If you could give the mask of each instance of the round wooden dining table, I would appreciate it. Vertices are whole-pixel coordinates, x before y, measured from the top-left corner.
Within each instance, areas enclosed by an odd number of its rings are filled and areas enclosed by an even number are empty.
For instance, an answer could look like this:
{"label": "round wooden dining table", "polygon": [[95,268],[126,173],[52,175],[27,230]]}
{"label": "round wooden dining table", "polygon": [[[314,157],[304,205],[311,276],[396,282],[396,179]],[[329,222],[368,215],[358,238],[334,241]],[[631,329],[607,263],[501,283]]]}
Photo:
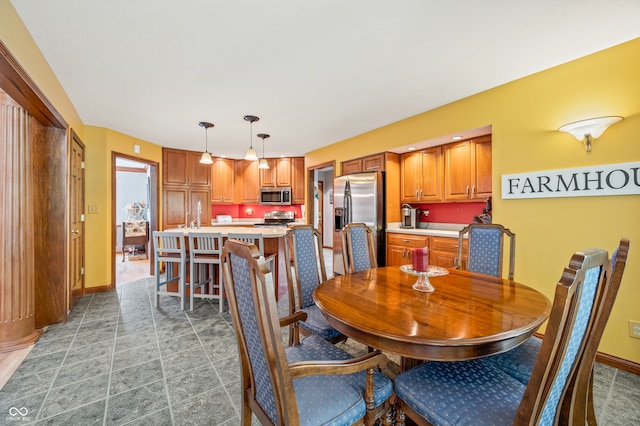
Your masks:
{"label": "round wooden dining table", "polygon": [[416,281],[416,276],[402,271],[398,266],[389,266],[338,276],[321,283],[313,294],[315,302],[329,323],[343,334],[370,347],[411,359],[424,360],[455,361],[473,359],[503,352],[513,348],[531,336],[549,316],[552,303],[545,295],[523,284],[490,276],[458,270],[448,270],[449,274],[428,278],[435,290],[429,293],[414,290],[412,286]]}

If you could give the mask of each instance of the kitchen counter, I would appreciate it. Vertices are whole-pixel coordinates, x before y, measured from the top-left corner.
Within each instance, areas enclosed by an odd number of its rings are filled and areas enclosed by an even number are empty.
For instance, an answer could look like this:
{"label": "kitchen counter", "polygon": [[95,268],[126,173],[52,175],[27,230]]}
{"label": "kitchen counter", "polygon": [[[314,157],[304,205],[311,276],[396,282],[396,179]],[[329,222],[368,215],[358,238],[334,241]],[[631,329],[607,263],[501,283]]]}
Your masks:
{"label": "kitchen counter", "polygon": [[[256,224],[260,224],[264,223],[264,219],[234,219],[230,222],[216,222],[214,218],[210,226],[215,228],[222,227],[252,227]],[[298,225],[305,224],[304,220],[296,220],[293,222],[288,223],[291,225]]]}
{"label": "kitchen counter", "polygon": [[456,224],[442,223],[428,222],[427,228],[408,229],[400,228],[400,222],[396,223],[390,223],[386,230],[386,233],[408,234],[417,235],[437,236],[457,238],[459,235],[459,231],[464,228],[467,224]]}
{"label": "kitchen counter", "polygon": [[267,226],[263,227],[241,226],[233,226],[233,223],[224,223],[217,226],[208,226],[197,228],[178,228],[168,229],[165,231],[181,231],[185,233],[185,235],[191,232],[197,233],[210,232],[222,233],[223,236],[227,236],[229,233],[262,234],[264,238],[274,238],[283,237],[287,231],[287,226]]}

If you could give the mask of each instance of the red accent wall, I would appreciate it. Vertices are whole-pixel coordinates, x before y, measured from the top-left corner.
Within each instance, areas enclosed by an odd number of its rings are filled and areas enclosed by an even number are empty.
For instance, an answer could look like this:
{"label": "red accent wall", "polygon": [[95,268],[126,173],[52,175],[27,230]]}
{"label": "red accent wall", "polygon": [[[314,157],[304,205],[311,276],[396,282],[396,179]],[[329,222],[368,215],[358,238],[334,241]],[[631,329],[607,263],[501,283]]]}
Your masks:
{"label": "red accent wall", "polygon": [[483,210],[485,207],[485,202],[467,202],[463,203],[448,203],[426,204],[412,204],[412,206],[423,210],[429,210],[429,217],[420,216],[419,222],[455,223],[458,224],[467,224],[472,223],[474,216],[482,214]]}
{"label": "red accent wall", "polygon": [[[294,211],[296,219],[301,219],[301,205],[275,206],[256,205],[246,204],[239,205],[237,204],[212,204],[212,218],[215,219],[217,215],[230,215],[234,218],[239,218],[262,219],[265,212],[272,211]],[[250,210],[252,214],[248,214]]]}

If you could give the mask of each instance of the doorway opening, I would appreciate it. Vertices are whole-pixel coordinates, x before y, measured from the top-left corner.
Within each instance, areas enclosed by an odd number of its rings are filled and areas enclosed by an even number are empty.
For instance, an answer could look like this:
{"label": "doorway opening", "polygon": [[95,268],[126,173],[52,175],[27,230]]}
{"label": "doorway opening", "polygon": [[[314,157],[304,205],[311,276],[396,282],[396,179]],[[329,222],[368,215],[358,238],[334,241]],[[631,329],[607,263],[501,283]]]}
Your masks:
{"label": "doorway opening", "polygon": [[311,216],[308,221],[323,234],[323,247],[330,249],[333,247],[333,185],[335,162],[330,162],[317,165],[308,169],[309,195]]}
{"label": "doorway opening", "polygon": [[138,280],[154,274],[153,247],[153,231],[157,229],[158,205],[158,184],[157,175],[158,163],[114,152],[112,158],[112,274],[115,286]]}

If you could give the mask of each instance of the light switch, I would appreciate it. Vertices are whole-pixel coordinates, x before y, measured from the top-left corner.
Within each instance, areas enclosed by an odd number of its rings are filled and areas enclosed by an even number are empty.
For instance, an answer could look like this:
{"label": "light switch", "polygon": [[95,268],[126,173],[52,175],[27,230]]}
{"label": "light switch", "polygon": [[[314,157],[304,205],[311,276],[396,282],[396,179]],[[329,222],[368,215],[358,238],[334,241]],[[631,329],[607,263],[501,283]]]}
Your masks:
{"label": "light switch", "polygon": [[88,205],[88,213],[91,214],[98,214],[100,213],[100,209],[99,205]]}

